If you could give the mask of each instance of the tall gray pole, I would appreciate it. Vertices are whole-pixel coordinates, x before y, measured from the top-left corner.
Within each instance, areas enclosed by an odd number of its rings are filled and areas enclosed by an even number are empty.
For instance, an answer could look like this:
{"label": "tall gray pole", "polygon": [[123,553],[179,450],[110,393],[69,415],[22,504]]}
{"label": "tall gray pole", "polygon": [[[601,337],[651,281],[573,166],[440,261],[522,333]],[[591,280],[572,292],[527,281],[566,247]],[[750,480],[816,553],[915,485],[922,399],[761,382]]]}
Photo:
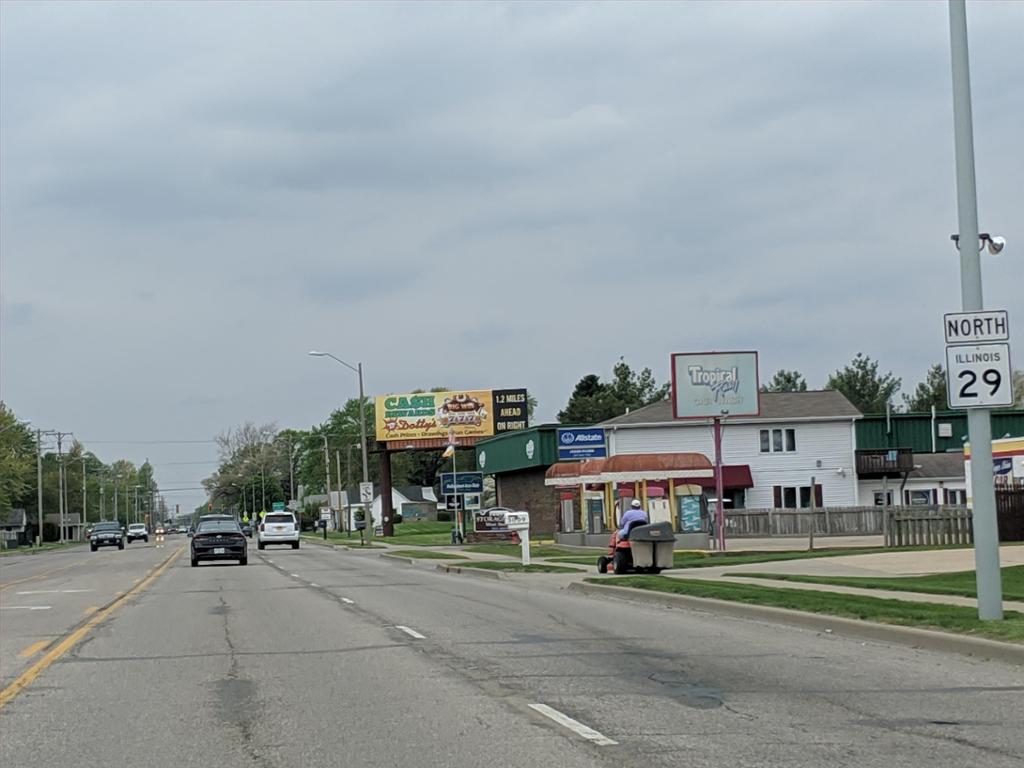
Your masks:
{"label": "tall gray pole", "polygon": [[[965,0],[949,0],[957,188],[962,307],[966,311],[983,310],[983,302],[976,192],[973,132]],[[998,534],[993,477],[990,410],[983,408],[968,411],[968,426],[971,456],[972,509],[979,618],[983,620],[999,620],[1003,618]]]}
{"label": "tall gray pole", "polygon": [[113,501],[114,517],[115,522],[119,521],[118,500],[118,483],[117,485],[118,476],[115,474],[113,477],[114,497]]}
{"label": "tall gray pole", "polygon": [[[360,441],[362,456],[362,481],[365,483],[369,482],[367,432],[366,427],[366,406],[364,392],[363,372],[362,363],[358,362],[357,367],[359,389],[360,411]],[[372,501],[369,508],[365,514],[365,525],[364,542],[369,544],[374,534],[374,526],[372,518]],[[391,488],[381,488],[381,493],[391,494]]]}
{"label": "tall gray pole", "polygon": [[42,453],[41,438],[42,434],[41,430],[37,429],[37,522],[36,545],[38,548],[42,542],[43,520],[43,496],[42,473]]}
{"label": "tall gray pole", "polygon": [[64,494],[63,465],[62,442],[63,434],[58,431],[57,434],[58,459],[58,488],[59,526],[60,528],[59,539],[60,544],[65,542],[65,515]]}
{"label": "tall gray pole", "polygon": [[83,453],[81,458],[82,462],[82,516],[80,533],[84,533],[84,530],[87,523],[87,494],[86,471],[86,460],[83,448]]}
{"label": "tall gray pole", "polygon": [[323,435],[324,445],[325,473],[326,483],[327,505],[329,510],[332,509],[331,500],[331,482],[330,469],[329,454],[328,439],[327,434]]}

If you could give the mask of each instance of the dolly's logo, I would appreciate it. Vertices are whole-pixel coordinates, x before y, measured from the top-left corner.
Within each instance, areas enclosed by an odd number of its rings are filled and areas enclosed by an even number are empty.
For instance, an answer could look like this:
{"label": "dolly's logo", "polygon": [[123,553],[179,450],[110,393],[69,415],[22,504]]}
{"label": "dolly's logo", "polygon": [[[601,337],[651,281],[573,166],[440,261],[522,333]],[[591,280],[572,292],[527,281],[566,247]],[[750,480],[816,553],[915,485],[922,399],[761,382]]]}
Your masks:
{"label": "dolly's logo", "polygon": [[687,368],[691,384],[695,387],[704,386],[713,393],[716,402],[730,393],[738,393],[740,384],[738,367],[709,369],[699,365],[692,365]]}

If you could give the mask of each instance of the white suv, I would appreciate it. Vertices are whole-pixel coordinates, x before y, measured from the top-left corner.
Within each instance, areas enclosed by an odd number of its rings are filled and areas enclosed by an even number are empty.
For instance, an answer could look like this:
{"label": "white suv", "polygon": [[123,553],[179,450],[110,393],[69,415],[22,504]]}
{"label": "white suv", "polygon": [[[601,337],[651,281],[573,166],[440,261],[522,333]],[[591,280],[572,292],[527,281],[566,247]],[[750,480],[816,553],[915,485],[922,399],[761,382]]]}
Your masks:
{"label": "white suv", "polygon": [[295,517],[291,512],[275,511],[267,514],[259,525],[257,535],[257,543],[258,549],[263,550],[267,544],[289,544],[294,549],[299,549],[299,532]]}
{"label": "white suv", "polygon": [[126,537],[127,543],[131,543],[137,539],[142,539],[143,541],[148,543],[148,531],[145,524],[130,524],[127,529],[127,533]]}

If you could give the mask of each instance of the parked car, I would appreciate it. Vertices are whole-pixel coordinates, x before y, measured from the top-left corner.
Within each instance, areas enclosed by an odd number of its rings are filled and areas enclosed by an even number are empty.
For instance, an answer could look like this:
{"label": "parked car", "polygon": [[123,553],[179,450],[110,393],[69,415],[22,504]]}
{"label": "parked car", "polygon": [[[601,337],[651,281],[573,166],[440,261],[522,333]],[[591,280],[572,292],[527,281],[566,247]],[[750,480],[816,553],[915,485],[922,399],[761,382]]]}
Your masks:
{"label": "parked car", "polygon": [[243,523],[241,526],[242,531],[248,538],[252,538],[253,534],[253,526],[249,523]]}
{"label": "parked car", "polygon": [[294,549],[299,549],[299,532],[295,517],[291,512],[277,512],[267,513],[258,526],[257,533],[257,543],[258,549],[263,550],[267,544],[276,544],[289,545]]}
{"label": "parked car", "polygon": [[191,565],[196,568],[202,560],[238,560],[239,565],[247,565],[247,552],[248,542],[239,525],[233,518],[225,516],[215,519],[211,517],[201,518],[191,540]]}
{"label": "parked car", "polygon": [[129,544],[138,539],[142,539],[143,541],[148,543],[148,531],[145,524],[129,524],[126,535],[126,539]]}
{"label": "parked car", "polygon": [[90,537],[90,541],[91,551],[95,552],[100,546],[116,546],[123,551],[125,544],[125,534],[119,522],[101,522],[94,525]]}

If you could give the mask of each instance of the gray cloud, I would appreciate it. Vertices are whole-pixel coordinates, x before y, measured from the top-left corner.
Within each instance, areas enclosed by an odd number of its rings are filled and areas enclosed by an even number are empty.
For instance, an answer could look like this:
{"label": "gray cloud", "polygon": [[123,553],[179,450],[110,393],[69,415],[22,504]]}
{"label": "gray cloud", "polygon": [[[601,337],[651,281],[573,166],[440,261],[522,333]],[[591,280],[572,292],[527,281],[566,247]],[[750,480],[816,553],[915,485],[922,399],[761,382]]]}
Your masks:
{"label": "gray cloud", "polygon": [[[304,356],[311,346],[364,362],[372,391],[397,391],[436,384],[529,387],[550,419],[584,372],[607,373],[620,355],[667,378],[669,352],[695,348],[758,348],[766,377],[777,367],[800,368],[815,386],[862,349],[912,384],[942,355],[939,317],[959,305],[957,258],[947,239],[956,226],[946,8],[941,3],[429,4],[260,3],[255,5],[3,3],[0,30],[0,253],[4,297],[2,390],[21,416],[97,439],[204,438],[241,421],[314,424],[355,389],[346,370]],[[1024,160],[1018,135],[1024,119],[1024,6],[1009,2],[970,4],[979,195],[982,225],[1008,237],[1007,256],[985,263],[987,302],[1021,316]],[[102,449],[166,462],[188,460],[207,448],[107,446]],[[456,339],[460,355],[438,355],[439,338]]]}

